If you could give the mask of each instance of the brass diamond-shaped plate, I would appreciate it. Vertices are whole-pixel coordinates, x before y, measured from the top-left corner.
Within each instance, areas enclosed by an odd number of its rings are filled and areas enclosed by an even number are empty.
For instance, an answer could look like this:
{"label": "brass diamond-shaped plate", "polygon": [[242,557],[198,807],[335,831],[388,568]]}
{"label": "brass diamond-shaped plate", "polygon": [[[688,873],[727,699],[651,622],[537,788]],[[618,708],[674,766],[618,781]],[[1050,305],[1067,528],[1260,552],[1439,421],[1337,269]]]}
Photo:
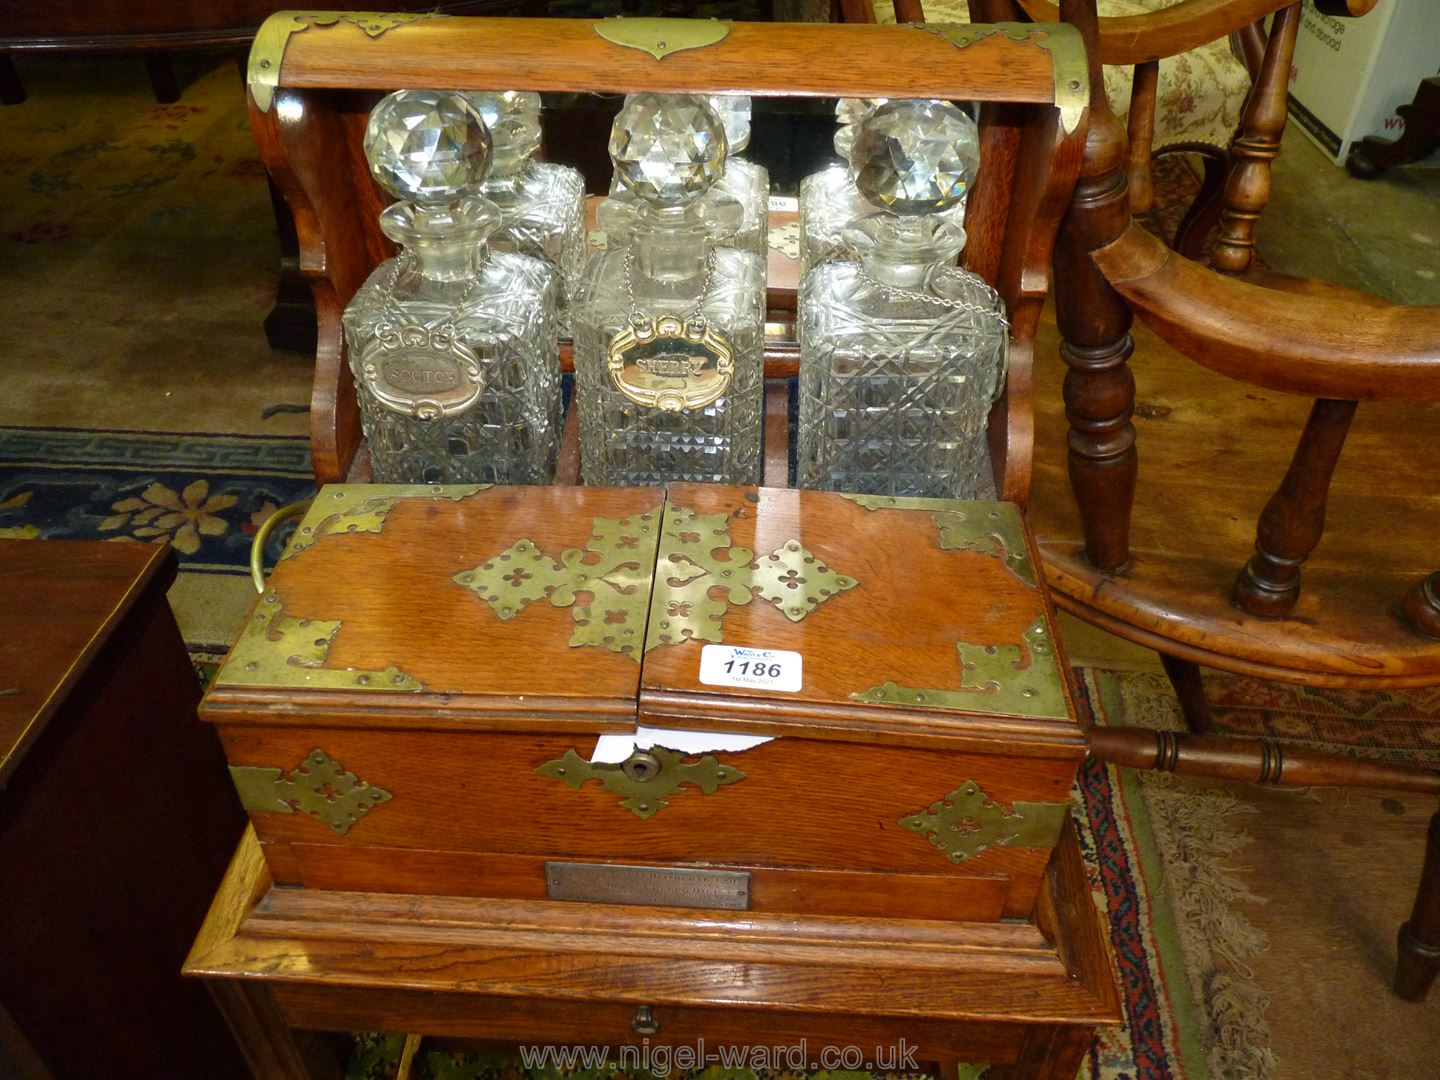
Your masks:
{"label": "brass diamond-shaped plate", "polygon": [[530,539],[521,539],[505,551],[473,569],[455,575],[453,581],[475,592],[503,620],[511,619],[529,604],[545,599],[554,607],[571,607],[574,626],[569,647],[598,647],[640,659],[658,534],[657,510],[621,519],[595,518],[587,546],[561,552],[558,561],[540,551]]}
{"label": "brass diamond-shaped plate", "polygon": [[470,588],[488,604],[502,620],[511,619],[530,603],[546,596],[569,580],[569,572],[539,550],[532,540],[521,539],[499,555],[475,568],[455,576],[455,581]]}
{"label": "brass diamond-shaped plate", "polygon": [[993,846],[1053,847],[1058,841],[1066,810],[1065,804],[1033,803],[1018,802],[1008,811],[989,797],[974,780],[969,780],[923,811],[900,819],[901,827],[920,834],[952,862],[958,864]]}
{"label": "brass diamond-shaped plate", "polygon": [[832,570],[793,538],[770,554],[758,560],[752,575],[752,583],[757,594],[779,608],[789,620],[799,622],[828,599],[858,585],[858,581]]}
{"label": "brass diamond-shaped plate", "polygon": [[342,836],[375,807],[392,799],[392,794],[359,778],[345,769],[322,749],[316,748],[286,777],[280,768],[245,766],[230,766],[230,772],[245,809],[249,811],[283,813],[306,813],[323,823]]}
{"label": "brass diamond-shaped plate", "polygon": [[723,642],[722,620],[730,607],[747,605],[757,596],[775,605],[792,621],[800,621],[833,596],[860,584],[856,580],[834,572],[793,538],[768,555],[756,559],[753,550],[732,545],[729,533],[729,514],[699,514],[689,508],[667,503],[647,638],[646,649],[692,641]]}

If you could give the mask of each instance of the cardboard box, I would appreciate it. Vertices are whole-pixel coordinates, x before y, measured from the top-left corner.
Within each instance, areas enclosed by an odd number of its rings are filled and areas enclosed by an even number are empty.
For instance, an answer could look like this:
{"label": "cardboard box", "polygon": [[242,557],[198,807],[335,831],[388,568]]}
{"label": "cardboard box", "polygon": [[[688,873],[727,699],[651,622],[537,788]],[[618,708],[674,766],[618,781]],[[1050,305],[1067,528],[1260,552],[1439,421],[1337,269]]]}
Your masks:
{"label": "cardboard box", "polygon": [[1334,18],[1317,11],[1313,0],[1305,0],[1290,79],[1290,101],[1293,118],[1339,165],[1344,163],[1352,144],[1370,135],[1396,139],[1404,130],[1404,121],[1395,110],[1411,101],[1421,81],[1440,71],[1440,19],[1435,0],[1381,0],[1368,15],[1355,19]]}

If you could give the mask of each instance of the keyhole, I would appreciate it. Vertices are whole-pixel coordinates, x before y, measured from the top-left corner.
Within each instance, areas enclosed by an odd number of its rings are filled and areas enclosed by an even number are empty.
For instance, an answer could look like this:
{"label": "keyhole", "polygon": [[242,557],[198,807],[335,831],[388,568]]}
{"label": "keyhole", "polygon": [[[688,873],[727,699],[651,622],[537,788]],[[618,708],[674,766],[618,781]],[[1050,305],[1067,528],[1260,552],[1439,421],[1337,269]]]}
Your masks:
{"label": "keyhole", "polygon": [[645,782],[654,778],[660,770],[660,762],[656,756],[646,751],[636,750],[621,766],[622,772],[631,780],[637,782]]}

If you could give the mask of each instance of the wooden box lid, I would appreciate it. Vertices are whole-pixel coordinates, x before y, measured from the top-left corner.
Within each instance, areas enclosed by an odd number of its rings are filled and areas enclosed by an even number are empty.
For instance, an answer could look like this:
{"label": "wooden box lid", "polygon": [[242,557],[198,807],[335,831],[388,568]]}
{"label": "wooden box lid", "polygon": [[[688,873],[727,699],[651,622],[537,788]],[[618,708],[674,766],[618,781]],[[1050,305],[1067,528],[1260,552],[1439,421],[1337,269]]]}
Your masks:
{"label": "wooden box lid", "polygon": [[14,631],[0,638],[0,792],[5,788],[68,698],[84,682],[89,671],[112,643],[139,634],[133,617],[158,601],[163,604],[163,592],[175,578],[175,556],[167,546],[70,541],[0,539],[0,603],[19,616]]}
{"label": "wooden box lid", "polygon": [[[1015,506],[1005,503],[853,496],[808,491],[674,484],[668,488],[643,667],[639,717],[644,726],[784,735],[803,727],[806,737],[1073,756],[1082,748],[1050,605],[1039,583],[1034,545]],[[800,653],[802,674],[798,690],[755,689],[701,682],[702,652],[711,646]]]}
{"label": "wooden box lid", "polygon": [[264,593],[208,693],[202,712],[211,720],[283,723],[287,717],[332,717],[349,725],[474,727],[489,730],[628,731],[634,728],[642,646],[664,492],[656,488],[335,485],[323,488],[293,536]]}

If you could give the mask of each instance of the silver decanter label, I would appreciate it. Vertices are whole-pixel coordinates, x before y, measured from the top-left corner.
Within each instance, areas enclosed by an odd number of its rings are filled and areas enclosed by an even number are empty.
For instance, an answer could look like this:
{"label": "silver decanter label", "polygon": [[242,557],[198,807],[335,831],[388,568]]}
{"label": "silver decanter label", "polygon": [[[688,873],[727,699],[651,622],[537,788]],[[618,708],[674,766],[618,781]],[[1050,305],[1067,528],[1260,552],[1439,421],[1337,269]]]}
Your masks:
{"label": "silver decanter label", "polygon": [[386,325],[377,330],[376,338],[363,349],[358,365],[365,384],[378,400],[387,407],[425,421],[432,421],[464,411],[478,399],[484,386],[479,353],[455,336],[453,327],[443,326],[433,329],[418,325]]}
{"label": "silver decanter label", "polygon": [[676,316],[649,317],[633,316],[628,325],[613,336],[607,350],[607,368],[617,389],[627,399],[643,406],[671,412],[704,408],[718,400],[730,385],[734,369],[734,356],[727,337],[701,316],[684,320]]}
{"label": "silver decanter label", "polygon": [[746,910],[750,907],[750,876],[747,872],[652,866],[643,866],[552,861],[545,863],[548,898],[558,900],[618,904]]}

